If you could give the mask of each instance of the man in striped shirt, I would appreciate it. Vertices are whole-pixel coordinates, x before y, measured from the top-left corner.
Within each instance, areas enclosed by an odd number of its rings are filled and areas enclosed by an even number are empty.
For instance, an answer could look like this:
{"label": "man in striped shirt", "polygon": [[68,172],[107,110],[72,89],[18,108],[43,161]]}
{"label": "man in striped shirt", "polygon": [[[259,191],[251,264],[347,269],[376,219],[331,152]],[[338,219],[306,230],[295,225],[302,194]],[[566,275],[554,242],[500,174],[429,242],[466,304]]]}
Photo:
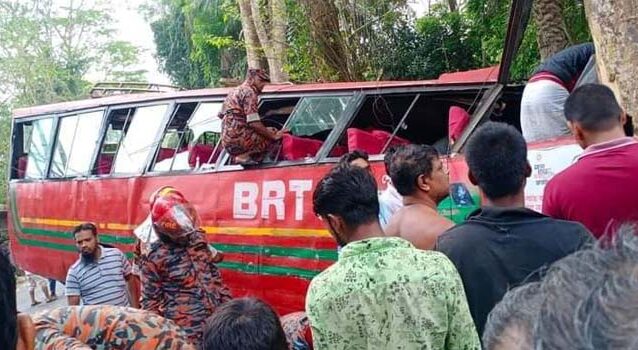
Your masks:
{"label": "man in striped shirt", "polygon": [[130,296],[135,295],[130,263],[119,249],[100,246],[97,235],[97,227],[91,223],[84,223],[74,228],[73,233],[77,247],[80,252],[80,257],[69,269],[66,281],[66,293],[69,305],[79,305],[80,301],[84,305],[107,305],[139,307],[139,301]]}

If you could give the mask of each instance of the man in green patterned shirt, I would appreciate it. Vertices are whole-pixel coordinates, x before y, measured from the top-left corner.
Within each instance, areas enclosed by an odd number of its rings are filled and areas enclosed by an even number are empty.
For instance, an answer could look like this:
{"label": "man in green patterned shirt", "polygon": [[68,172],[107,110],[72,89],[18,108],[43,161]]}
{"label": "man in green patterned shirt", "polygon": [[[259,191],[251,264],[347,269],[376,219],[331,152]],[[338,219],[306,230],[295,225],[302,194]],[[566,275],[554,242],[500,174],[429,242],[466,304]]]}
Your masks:
{"label": "man in green patterned shirt", "polygon": [[313,196],[314,211],[327,226],[335,239],[343,248],[337,262],[312,280],[306,300],[306,307],[313,333],[313,341],[316,349],[461,349],[466,350],[480,349],[480,343],[468,307],[461,280],[453,264],[442,254],[432,251],[420,251],[404,239],[396,237],[385,237],[378,221],[379,209],[375,179],[366,171],[355,167],[336,168],[319,182]]}

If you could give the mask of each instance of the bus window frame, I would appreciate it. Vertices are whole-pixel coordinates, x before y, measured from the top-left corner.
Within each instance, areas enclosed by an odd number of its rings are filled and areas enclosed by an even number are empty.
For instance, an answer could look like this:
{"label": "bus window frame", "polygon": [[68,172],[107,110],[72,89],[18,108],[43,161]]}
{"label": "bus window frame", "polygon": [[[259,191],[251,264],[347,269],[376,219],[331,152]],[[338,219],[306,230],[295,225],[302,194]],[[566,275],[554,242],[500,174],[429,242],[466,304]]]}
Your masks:
{"label": "bus window frame", "polygon": [[[260,97],[260,105],[265,100],[291,98],[300,97],[295,107],[299,105],[302,99],[316,97],[352,97],[346,106],[343,113],[343,117],[339,120],[317,153],[314,157],[290,161],[286,160],[260,164],[249,168],[246,168],[241,165],[235,164],[228,164],[229,156],[225,149],[222,152],[215,167],[215,171],[234,171],[260,169],[266,169],[293,166],[308,165],[316,164],[321,158],[322,151],[327,147],[332,150],[332,145],[330,144],[331,136],[343,122],[351,117],[351,109],[362,103],[359,99],[361,92],[358,90],[350,90],[346,91],[329,91],[323,92],[279,95],[275,94],[268,94]],[[284,128],[288,126],[290,118],[285,123]]]}
{"label": "bus window frame", "polygon": [[[191,115],[187,123],[187,126],[201,105],[205,103],[223,103],[225,98],[215,97],[209,98],[197,98],[179,99],[173,100],[173,110],[170,111],[170,116],[163,129],[160,138],[160,143],[166,133],[174,115],[177,111],[177,107],[181,104],[194,103],[198,103],[194,111]],[[217,162],[214,168],[196,169],[181,169],[175,170],[171,169],[166,171],[153,170],[161,144],[159,144],[154,152],[151,160],[148,164],[144,175],[151,176],[159,176],[183,174],[214,172]],[[216,145],[215,148],[219,147],[221,142],[221,138]]]}
{"label": "bus window frame", "polygon": [[[151,164],[159,147],[163,133],[172,114],[176,104],[174,99],[160,100],[162,99],[139,103],[132,103],[117,105],[111,105],[106,109],[105,116],[103,120],[101,133],[99,141],[98,152],[96,152],[94,158],[90,176],[93,178],[129,178],[142,176],[146,174],[150,162]],[[159,127],[162,132],[158,132],[155,136],[153,144],[156,148],[150,151],[141,172],[131,173],[113,173],[117,152],[116,152],[110,172],[107,174],[99,175],[93,173],[97,166],[97,159],[102,150],[106,136],[106,132],[109,122],[108,118],[111,112],[115,110],[156,106],[160,105],[167,105],[167,108],[162,118],[163,127]],[[122,143],[125,138],[122,138],[118,145],[118,153],[121,142]]]}
{"label": "bus window frame", "polygon": [[[350,116],[346,124],[344,121],[342,128],[337,132],[339,125],[336,126],[331,134],[326,141],[327,144],[330,137],[335,137],[334,143],[322,156],[317,163],[321,164],[332,163],[337,163],[340,157],[326,157],[332,149],[338,140],[343,134],[362,108],[366,98],[376,95],[409,94],[424,95],[435,92],[449,92],[475,90],[477,94],[484,92],[482,101],[489,90],[495,87],[497,83],[490,82],[485,84],[478,83],[449,85],[435,85],[418,87],[398,88],[382,88],[375,90],[365,90],[361,91],[361,99],[356,109]],[[383,159],[383,155],[387,148],[387,144],[379,155],[370,155],[370,160]],[[483,115],[489,114],[489,108]],[[491,102],[493,106],[496,99]],[[401,125],[399,124],[393,132]],[[478,112],[480,105],[477,105]],[[318,154],[322,152],[323,148]]]}
{"label": "bus window frame", "polygon": [[[54,124],[53,129],[57,129],[57,114],[51,113],[53,114],[44,114],[32,116],[17,119],[12,117],[11,131],[11,135],[9,149],[9,170],[7,176],[8,183],[13,182],[24,182],[26,183],[47,180],[49,165],[48,163],[46,167],[47,176],[38,179],[26,177],[26,168],[25,171],[25,177],[21,178],[12,178],[11,173],[12,175],[13,170],[12,168],[14,164],[14,135],[16,124],[22,123],[26,123],[36,121],[41,119],[50,118],[54,118]],[[52,160],[49,158],[49,164]]]}
{"label": "bus window frame", "polygon": [[[95,107],[97,108],[83,109],[75,110],[75,111],[56,114],[57,122],[55,128],[54,141],[51,153],[51,158],[49,161],[49,165],[46,178],[47,180],[56,181],[74,179],[84,179],[92,176],[93,165],[95,162],[99,149],[97,145],[96,148],[93,152],[90,169],[86,175],[54,177],[51,177],[51,168],[56,147],[58,142],[58,138],[61,125],[61,120],[66,117],[69,117],[96,112],[102,112],[102,119],[100,127],[101,132],[105,119],[105,111],[108,109],[104,107]],[[76,125],[76,132],[77,130],[77,123]]]}
{"label": "bus window frame", "polygon": [[25,170],[25,178],[11,178],[12,171],[8,171],[8,176],[9,182],[24,182],[24,183],[49,181],[48,173],[49,173],[52,160],[59,122],[59,114],[52,113],[50,114],[44,114],[17,119],[13,118],[13,121],[11,131],[11,143],[9,149],[9,166],[12,167],[13,165],[14,153],[13,155],[14,149],[13,145],[14,141],[13,134],[15,130],[15,124],[22,123],[32,122],[43,119],[52,118],[53,124],[51,129],[52,137],[52,141],[48,151],[48,155],[47,164],[46,164],[43,177],[39,178],[30,178],[26,177],[26,168]]}

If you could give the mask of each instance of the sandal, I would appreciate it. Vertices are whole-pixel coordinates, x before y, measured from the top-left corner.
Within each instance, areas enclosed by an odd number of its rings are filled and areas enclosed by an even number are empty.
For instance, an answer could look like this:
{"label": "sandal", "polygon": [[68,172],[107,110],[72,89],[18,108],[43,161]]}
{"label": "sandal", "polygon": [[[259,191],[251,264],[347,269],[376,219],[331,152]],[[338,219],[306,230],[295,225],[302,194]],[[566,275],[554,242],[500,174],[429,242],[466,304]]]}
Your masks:
{"label": "sandal", "polygon": [[40,302],[36,301],[31,304],[32,307],[40,304]]}

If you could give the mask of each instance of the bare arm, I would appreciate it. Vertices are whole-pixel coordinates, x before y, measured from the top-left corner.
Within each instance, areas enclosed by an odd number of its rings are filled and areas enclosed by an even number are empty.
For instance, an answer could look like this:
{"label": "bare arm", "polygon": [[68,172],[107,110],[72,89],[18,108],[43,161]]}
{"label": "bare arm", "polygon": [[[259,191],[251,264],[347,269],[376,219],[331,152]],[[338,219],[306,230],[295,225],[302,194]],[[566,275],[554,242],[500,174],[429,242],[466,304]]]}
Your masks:
{"label": "bare arm", "polygon": [[69,306],[76,306],[80,305],[80,296],[77,296],[73,295],[71,296],[67,296],[67,301]]}

